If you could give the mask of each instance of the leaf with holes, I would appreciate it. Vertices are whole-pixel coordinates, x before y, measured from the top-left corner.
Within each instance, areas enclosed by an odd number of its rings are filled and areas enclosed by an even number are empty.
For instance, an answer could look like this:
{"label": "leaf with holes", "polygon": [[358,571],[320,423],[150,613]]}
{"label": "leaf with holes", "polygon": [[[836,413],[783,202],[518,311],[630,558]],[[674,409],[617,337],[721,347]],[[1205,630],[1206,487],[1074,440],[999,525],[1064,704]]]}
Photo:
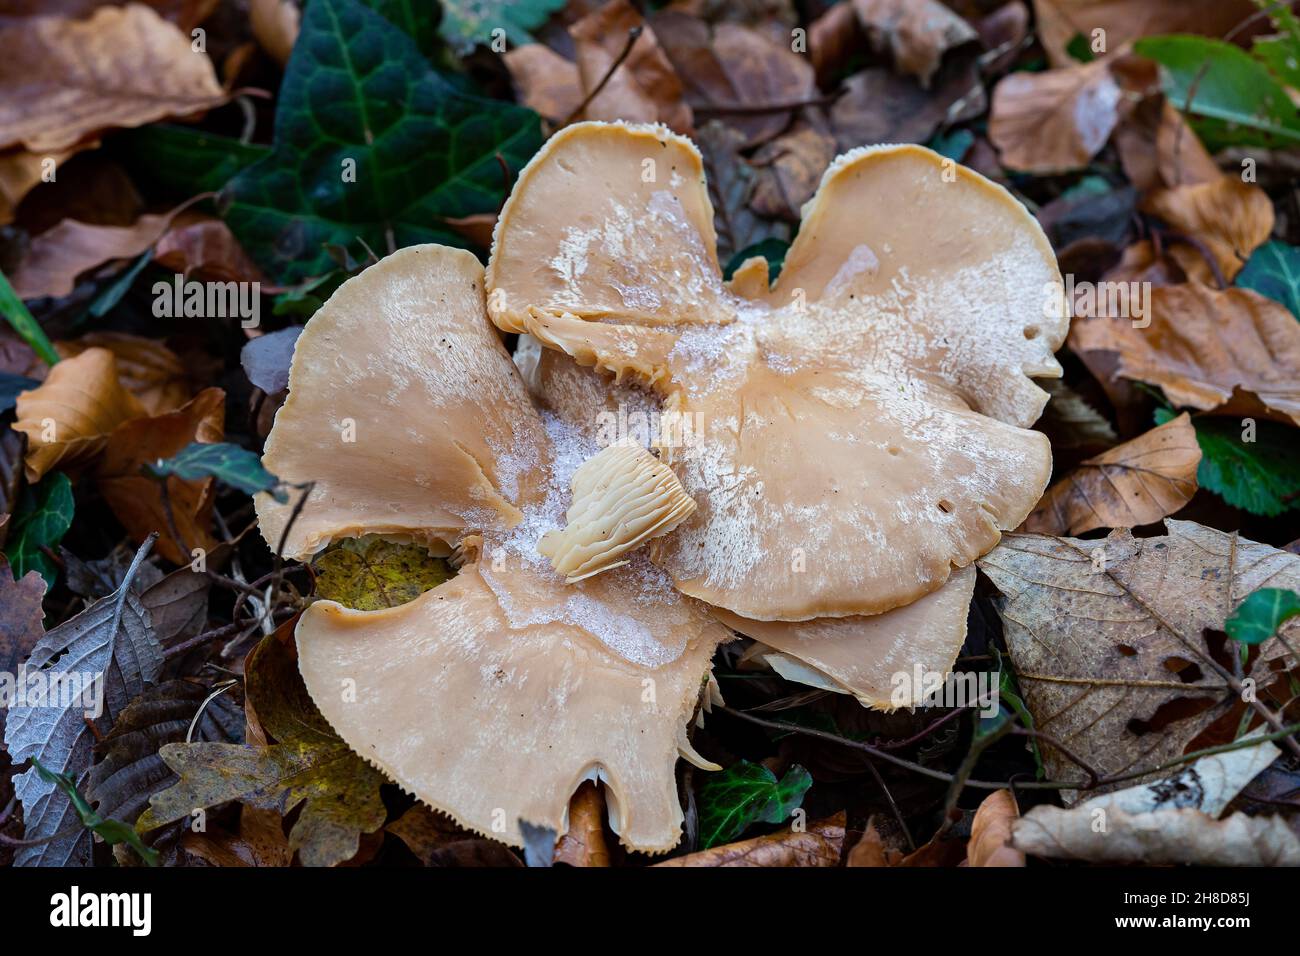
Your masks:
{"label": "leaf with holes", "polygon": [[[1212,638],[1247,596],[1264,584],[1300,587],[1300,556],[1194,523],[1167,519],[1165,536],[1140,538],[1120,530],[1103,539],[1086,540],[1014,533],[977,563],[1002,594],[999,610],[1016,675],[1037,730],[1067,744],[1071,752],[1102,774],[1131,773],[1154,768],[1177,757],[1204,730],[1241,701],[1231,685],[1231,664],[1219,659]],[[1061,750],[1041,740],[1044,761],[1049,778],[1082,781],[1085,775]],[[1270,661],[1288,652],[1279,640],[1265,641],[1249,675],[1262,687],[1271,680]]]}
{"label": "leaf with holes", "polygon": [[242,245],[282,284],[328,273],[335,266],[325,246],[335,244],[362,256],[366,246],[377,252],[424,242],[465,245],[455,233],[439,225],[443,220],[496,211],[508,190],[507,171],[518,172],[541,144],[540,119],[528,109],[464,94],[430,67],[409,35],[355,0],[314,0],[308,7],[280,90],[272,155],[237,174],[220,197],[223,214]]}

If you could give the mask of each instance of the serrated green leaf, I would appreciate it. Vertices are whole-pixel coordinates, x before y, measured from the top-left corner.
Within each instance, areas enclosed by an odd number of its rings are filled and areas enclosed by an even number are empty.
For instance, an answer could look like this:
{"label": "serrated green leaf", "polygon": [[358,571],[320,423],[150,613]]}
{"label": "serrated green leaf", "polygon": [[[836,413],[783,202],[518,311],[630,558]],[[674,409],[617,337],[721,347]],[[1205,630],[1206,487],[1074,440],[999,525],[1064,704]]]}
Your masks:
{"label": "serrated green leaf", "polygon": [[75,506],[70,480],[63,472],[48,475],[37,487],[26,489],[13,519],[13,526],[6,543],[5,554],[12,567],[15,578],[20,578],[31,570],[37,570],[52,589],[57,578],[57,567],[42,549],[56,547],[71,526]]}
{"label": "serrated green leaf", "polygon": [[1300,320],[1300,248],[1278,241],[1270,241],[1256,249],[1234,281],[1237,286],[1253,290],[1286,306],[1296,318]]}
{"label": "serrated green leaf", "polygon": [[[1244,428],[1238,419],[1213,416],[1200,416],[1192,420],[1203,455],[1197,471],[1198,485],[1219,495],[1231,505],[1255,514],[1272,517],[1300,504],[1300,446],[1295,439],[1295,430],[1275,422],[1264,420],[1255,421],[1255,442],[1243,441]],[[1157,425],[1174,418],[1173,410],[1161,408],[1156,413]]]}
{"label": "serrated green leaf", "polygon": [[1226,620],[1225,631],[1233,639],[1248,645],[1258,645],[1272,637],[1286,621],[1300,615],[1300,596],[1288,589],[1263,588],[1251,593]]}
{"label": "serrated green leaf", "polygon": [[279,485],[279,479],[264,468],[259,457],[252,451],[230,443],[200,443],[195,441],[170,458],[162,459],[147,467],[153,475],[160,478],[173,475],[187,481],[212,477],[250,495],[265,491],[271,492],[278,501],[287,501],[287,495]]}
{"label": "serrated green leaf", "polygon": [[508,189],[502,165],[518,172],[541,144],[540,118],[529,109],[463,94],[430,67],[409,35],[355,0],[314,0],[308,6],[280,91],[272,155],[238,174],[220,197],[223,214],[242,245],[280,282],[289,284],[332,271],[335,265],[325,247],[335,243],[364,259],[365,246],[378,253],[428,241],[463,247],[465,241],[441,225],[442,220],[497,210]]}
{"label": "serrated green leaf", "polygon": [[118,134],[110,146],[124,163],[144,181],[170,195],[188,197],[198,193],[219,191],[239,172],[269,155],[270,149],[263,145],[244,143],[237,139],[179,126],[156,124]]}
{"label": "serrated green leaf", "polygon": [[793,765],[778,782],[773,772],[763,765],[743,760],[724,771],[709,775],[700,787],[699,802],[700,846],[706,849],[732,841],[752,825],[759,823],[779,824],[787,820],[801,804],[804,796],[812,784],[811,775],[802,766]]}
{"label": "serrated green leaf", "polygon": [[566,0],[442,0],[443,16],[439,31],[457,54],[466,55],[477,45],[490,45],[493,39],[493,30],[501,29],[512,47],[533,41],[530,31],[544,24],[551,15],[564,7]]}
{"label": "serrated green leaf", "polygon": [[48,783],[53,784],[68,797],[84,826],[109,844],[127,843],[150,867],[158,866],[158,853],[143,843],[138,834],[133,828],[118,820],[101,817],[81,794],[69,776],[51,771],[34,757],[32,763],[39,776]]}
{"label": "serrated green leaf", "polygon": [[317,558],[315,562],[317,596],[357,610],[377,610],[405,604],[455,575],[444,559],[432,557],[424,547],[387,541],[374,535],[357,539],[346,540]]}
{"label": "serrated green leaf", "polygon": [[1300,115],[1284,89],[1264,65],[1237,46],[1220,40],[1190,35],[1147,37],[1136,42],[1134,51],[1159,63],[1164,91],[1175,107],[1190,115],[1195,129],[1212,153],[1229,145],[1285,146],[1300,143]]}

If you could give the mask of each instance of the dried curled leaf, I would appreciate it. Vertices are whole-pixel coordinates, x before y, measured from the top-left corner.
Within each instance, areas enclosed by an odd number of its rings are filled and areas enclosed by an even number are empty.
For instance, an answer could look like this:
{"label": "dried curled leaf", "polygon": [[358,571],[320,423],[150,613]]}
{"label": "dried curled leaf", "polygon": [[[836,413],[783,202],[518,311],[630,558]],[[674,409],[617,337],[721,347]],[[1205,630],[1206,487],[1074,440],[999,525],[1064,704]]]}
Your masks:
{"label": "dried curled leaf", "polygon": [[845,815],[842,811],[832,817],[809,823],[803,832],[787,828],[775,833],[721,846],[671,859],[654,865],[661,867],[831,867],[839,865],[845,834]]}
{"label": "dried curled leaf", "polygon": [[1074,321],[1070,334],[1070,346],[1078,353],[1100,353],[1110,359],[1111,379],[1122,378],[1159,385],[1174,406],[1212,410],[1232,399],[1235,387],[1251,392],[1266,406],[1259,413],[1283,422],[1300,424],[1300,325],[1284,306],[1250,290],[1236,288],[1219,291],[1191,282],[1176,286],[1156,287],[1151,292],[1149,325],[1143,328],[1126,318],[1100,316]]}
{"label": "dried curled leaf", "polygon": [[[1016,674],[1037,729],[1068,743],[1070,750],[1102,774],[1136,772],[1175,759],[1207,727],[1241,699],[1215,664],[1205,632],[1220,631],[1241,600],[1262,585],[1300,588],[1300,557],[1195,523],[1166,519],[1167,536],[1140,538],[1121,530],[1100,541],[1027,534],[1011,535],[977,564],[1006,597],[999,609]],[[1079,779],[1079,769],[1053,746],[1041,746],[1047,773],[1057,779]],[[1269,661],[1285,651],[1276,638],[1264,644],[1250,675],[1261,685],[1269,680]]]}
{"label": "dried curled leaf", "polygon": [[[1214,181],[1174,187],[1157,193],[1149,200],[1148,209],[1174,229],[1205,244],[1227,280],[1231,281],[1243,267],[1253,251],[1268,239],[1274,226],[1275,216],[1271,199],[1259,186],[1243,182],[1237,174],[1226,174]],[[1169,252],[1189,276],[1207,284],[1213,281],[1212,271],[1202,255],[1192,246],[1174,245]]]}
{"label": "dried curled leaf", "polygon": [[189,37],[150,8],[138,3],[120,7],[105,5],[84,21],[53,17],[33,17],[0,31],[0,147],[22,144],[32,151],[64,150],[93,132],[110,127],[136,127],[170,116],[181,116],[209,109],[228,99],[206,55],[193,51]]}
{"label": "dried curled leaf", "polygon": [[1168,422],[1082,463],[1079,467],[1051,486],[1022,526],[1023,531],[1062,534],[1079,534],[1099,528],[1128,528],[1151,523],[1175,513],[1189,501],[1197,490],[1196,473],[1202,454],[1187,412]]}
{"label": "dried curled leaf", "polygon": [[147,415],[158,415],[175,410],[191,398],[186,371],[179,357],[160,340],[124,333],[107,331],[89,333],[74,340],[55,342],[55,348],[63,359],[75,357],[93,346],[110,350],[116,358],[119,382],[137,398]]}
{"label": "dried curled leaf", "polygon": [[42,386],[19,394],[16,405],[17,419],[12,428],[29,436],[25,463],[28,480],[34,483],[55,467],[83,463],[103,450],[111,433],[121,424],[144,413],[140,403],[120,384],[114,353],[102,348],[90,348],[80,355],[55,364]]}
{"label": "dried curled leaf", "polygon": [[580,466],[572,478],[573,502],[566,514],[566,526],[561,530],[546,533],[538,544],[538,551],[550,559],[554,568],[572,583],[627,563],[618,559],[650,539],[668,533],[695,511],[696,504],[685,492],[672,470],[640,445],[610,445]]}
{"label": "dried curled leaf", "polygon": [[1119,120],[1121,89],[1111,73],[1108,61],[1100,60],[1092,63],[1039,73],[1015,72],[1002,79],[993,91],[989,135],[1001,154],[1002,163],[1010,169],[1041,174],[1052,173],[1082,167],[1103,148]]}
{"label": "dried curled leaf", "polygon": [[967,865],[974,867],[1023,867],[1025,863],[1024,853],[1010,845],[1013,823],[1020,817],[1014,794],[1009,790],[996,790],[982,801],[972,822],[970,839],[967,850]]}

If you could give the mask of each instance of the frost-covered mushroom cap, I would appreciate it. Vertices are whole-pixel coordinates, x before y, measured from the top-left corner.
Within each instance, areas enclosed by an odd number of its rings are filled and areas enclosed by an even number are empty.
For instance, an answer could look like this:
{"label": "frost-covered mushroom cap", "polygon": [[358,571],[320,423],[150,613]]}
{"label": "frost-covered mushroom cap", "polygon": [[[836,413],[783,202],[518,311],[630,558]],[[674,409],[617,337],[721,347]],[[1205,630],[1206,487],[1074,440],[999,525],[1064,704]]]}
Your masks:
{"label": "frost-covered mushroom cap", "polygon": [[[485,314],[482,268],[469,252],[424,245],[398,251],[347,282],[308,323],[296,346],[286,401],[268,438],[265,465],[286,481],[316,484],[288,535],[286,553],[304,558],[335,539],[373,533],[453,548],[466,560],[457,576],[407,604],[383,611],[357,612],[322,599],[304,611],[296,630],[301,672],[313,699],[342,739],[404,788],[472,830],[521,846],[521,820],[564,833],[570,796],[583,779],[598,777],[606,781],[612,825],[629,847],[665,851],[679,840],[681,819],[674,770],[679,755],[710,767],[691,750],[685,731],[708,680],[713,650],[732,634],[639,553],[624,554],[627,564],[569,585],[536,548],[541,536],[563,526],[573,472],[599,449],[580,427],[549,410],[538,410]],[[262,494],[256,502],[263,535],[274,548],[289,525],[291,507]]]}
{"label": "frost-covered mushroom cap", "polygon": [[1051,473],[1050,447],[1045,436],[1028,430],[1048,397],[1029,378],[1061,374],[1053,355],[1067,331],[1060,277],[1050,245],[1029,213],[1002,188],[920,146],[883,146],[853,151],[833,163],[808,208],[777,285],[769,291],[752,265],[724,284],[715,251],[713,221],[699,153],[689,141],[658,127],[584,123],[556,134],[522,173],[498,223],[487,280],[489,314],[500,328],[525,333],[577,360],[652,385],[681,424],[699,427],[664,456],[699,507],[675,531],[652,544],[651,556],[685,593],[749,619],[797,621],[829,616],[869,615],[899,607],[939,588],[953,571],[989,550],[1033,508]]}

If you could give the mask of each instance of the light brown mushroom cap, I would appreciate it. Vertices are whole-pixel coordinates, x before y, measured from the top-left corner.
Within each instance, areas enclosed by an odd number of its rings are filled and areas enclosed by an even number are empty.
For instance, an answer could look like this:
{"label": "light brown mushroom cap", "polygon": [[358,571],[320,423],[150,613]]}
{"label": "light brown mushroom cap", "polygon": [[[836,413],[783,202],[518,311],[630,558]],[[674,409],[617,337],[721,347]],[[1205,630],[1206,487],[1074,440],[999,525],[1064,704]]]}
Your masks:
{"label": "light brown mushroom cap", "polygon": [[358,612],[325,600],[306,610],[297,629],[301,673],[313,698],[328,721],[350,746],[407,790],[467,828],[519,847],[523,842],[519,820],[565,833],[569,798],[583,780],[597,776],[605,782],[611,825],[626,846],[646,852],[664,852],[679,842],[682,819],[674,768],[710,666],[717,639],[706,617],[693,616],[683,654],[669,665],[649,670],[616,657],[581,628],[558,621],[514,628],[478,566],[468,566],[452,579],[407,604],[385,611]]}
{"label": "light brown mushroom cap", "polygon": [[[629,564],[569,586],[554,572],[536,544],[545,533],[562,526],[573,472],[598,449],[583,428],[550,409],[539,411],[485,313],[482,269],[470,254],[436,245],[399,251],[344,284],[309,323],[296,344],[287,398],[267,443],[266,467],[288,481],[317,483],[290,536],[286,553],[305,557],[335,539],[371,533],[454,546],[466,562],[456,577],[405,606],[363,613],[321,600],[304,612],[296,631],[301,671],[313,699],[346,743],[422,800],[485,835],[520,845],[519,819],[563,831],[569,798],[584,776],[608,781],[613,823],[629,847],[656,853],[677,843],[681,820],[672,765],[679,755],[706,766],[690,748],[685,730],[708,679],[713,649],[732,634],[639,553],[625,554]],[[257,502],[263,535],[275,548],[291,508],[264,495]],[[339,437],[348,418],[355,423],[355,442]]]}
{"label": "light brown mushroom cap", "polygon": [[650,550],[683,592],[749,619],[797,621],[827,616],[873,615],[911,602],[943,585],[950,573],[996,546],[1000,531],[1019,525],[1041,495],[1051,473],[1050,445],[1042,434],[1027,431],[1048,398],[1029,378],[1061,374],[1053,355],[1067,332],[1060,279],[1051,247],[1030,214],[1004,189],[920,146],[871,147],[842,156],[826,173],[775,288],[766,292],[754,273],[727,287],[718,271],[711,212],[697,152],[689,142],[661,128],[587,123],[557,133],[525,169],[499,220],[488,274],[489,314],[501,328],[525,332],[578,361],[650,384],[673,412],[704,422],[699,442],[663,451],[699,510]]}
{"label": "light brown mushroom cap", "polygon": [[[467,529],[512,527],[521,519],[521,506],[538,496],[538,475],[545,471],[548,442],[532,403],[494,329],[476,317],[483,315],[483,269],[471,253],[438,246],[415,246],[394,253],[343,284],[309,322],[296,343],[287,399],[265,444],[264,465],[286,482],[316,484],[292,529],[284,554],[304,558],[336,540],[370,533],[452,543]],[[294,503],[279,503],[266,493],[255,499],[262,533],[274,549]]]}
{"label": "light brown mushroom cap", "polygon": [[[756,621],[744,619],[724,610],[714,609],[716,618],[768,648],[760,654],[782,677],[854,696],[867,708],[886,711],[921,704],[918,692],[901,701],[895,698],[895,689],[921,690],[914,677],[918,667],[922,674],[948,676],[965,640],[968,613],[976,576],[973,565],[956,570],[942,587],[906,606],[877,615],[819,619],[805,622]],[[906,675],[907,684],[898,683],[897,676]]]}

